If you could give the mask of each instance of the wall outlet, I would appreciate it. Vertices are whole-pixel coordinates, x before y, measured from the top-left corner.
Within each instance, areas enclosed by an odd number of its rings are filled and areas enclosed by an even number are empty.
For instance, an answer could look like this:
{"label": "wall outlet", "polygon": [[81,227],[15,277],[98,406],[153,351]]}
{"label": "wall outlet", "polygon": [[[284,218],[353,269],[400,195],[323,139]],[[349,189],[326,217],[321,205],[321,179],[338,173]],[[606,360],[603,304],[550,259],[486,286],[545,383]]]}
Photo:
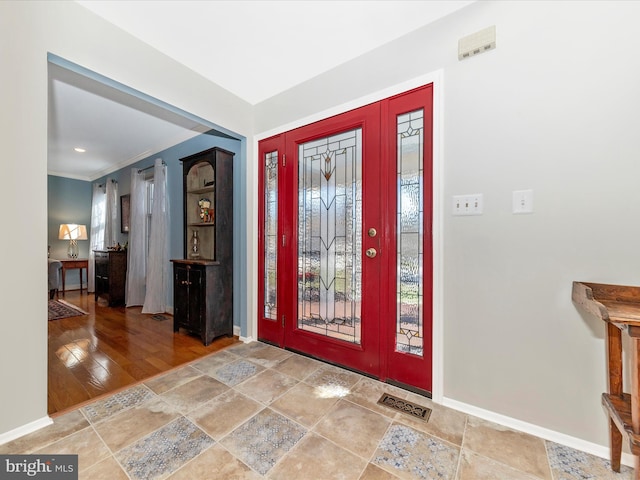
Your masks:
{"label": "wall outlet", "polygon": [[480,215],[483,213],[483,194],[469,194],[467,195],[457,195],[453,196],[453,209],[452,214],[457,216]]}

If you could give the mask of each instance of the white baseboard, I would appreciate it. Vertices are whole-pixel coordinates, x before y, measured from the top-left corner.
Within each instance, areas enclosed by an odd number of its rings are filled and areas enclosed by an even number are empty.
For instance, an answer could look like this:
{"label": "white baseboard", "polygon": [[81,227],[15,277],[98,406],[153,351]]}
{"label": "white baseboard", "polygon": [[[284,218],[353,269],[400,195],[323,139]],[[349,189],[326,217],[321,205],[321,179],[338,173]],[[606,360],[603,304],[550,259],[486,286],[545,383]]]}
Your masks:
{"label": "white baseboard", "polygon": [[[451,399],[444,397],[442,403],[443,405],[468,414],[526,433],[569,447],[606,459],[609,459],[610,452],[609,447],[590,442],[510,417],[490,411]],[[634,456],[623,451],[621,462],[622,464],[633,467],[634,465]]]}
{"label": "white baseboard", "polygon": [[245,343],[251,343],[256,340],[251,337],[245,337],[238,335],[240,340]]}
{"label": "white baseboard", "polygon": [[0,434],[0,445],[16,439],[28,434],[32,433],[53,423],[53,420],[48,416],[21,426],[17,428],[4,433]]}

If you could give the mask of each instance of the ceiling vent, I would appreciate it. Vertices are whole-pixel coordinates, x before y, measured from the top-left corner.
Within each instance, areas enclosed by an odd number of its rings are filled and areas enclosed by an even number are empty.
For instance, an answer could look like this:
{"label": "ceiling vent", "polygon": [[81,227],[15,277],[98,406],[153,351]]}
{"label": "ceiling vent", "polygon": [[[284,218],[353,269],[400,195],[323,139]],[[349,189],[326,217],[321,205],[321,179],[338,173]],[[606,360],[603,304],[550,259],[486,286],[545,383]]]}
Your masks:
{"label": "ceiling vent", "polygon": [[458,51],[458,55],[459,61],[470,57],[496,48],[496,26],[492,26],[462,38],[459,40]]}

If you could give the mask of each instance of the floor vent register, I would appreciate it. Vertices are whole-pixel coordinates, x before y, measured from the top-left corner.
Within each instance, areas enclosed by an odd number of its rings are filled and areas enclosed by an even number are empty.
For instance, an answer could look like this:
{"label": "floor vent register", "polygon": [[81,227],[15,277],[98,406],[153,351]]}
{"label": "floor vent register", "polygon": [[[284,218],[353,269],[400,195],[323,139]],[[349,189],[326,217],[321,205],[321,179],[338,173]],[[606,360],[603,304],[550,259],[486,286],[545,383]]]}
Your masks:
{"label": "floor vent register", "polygon": [[398,398],[386,393],[384,393],[378,401],[378,404],[388,407],[424,421],[428,421],[432,410],[426,407]]}

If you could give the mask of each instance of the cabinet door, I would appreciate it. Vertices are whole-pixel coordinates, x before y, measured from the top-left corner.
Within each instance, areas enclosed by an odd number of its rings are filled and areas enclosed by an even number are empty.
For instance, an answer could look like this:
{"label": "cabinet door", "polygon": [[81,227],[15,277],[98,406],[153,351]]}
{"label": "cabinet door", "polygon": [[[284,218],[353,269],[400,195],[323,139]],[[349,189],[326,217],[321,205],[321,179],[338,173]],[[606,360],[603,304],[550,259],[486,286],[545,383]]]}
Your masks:
{"label": "cabinet door", "polygon": [[189,276],[189,270],[184,266],[176,264],[174,270],[174,330],[176,330],[180,327],[184,327],[188,324],[189,312],[189,290],[188,286]]}
{"label": "cabinet door", "polygon": [[203,304],[202,300],[203,296],[203,271],[199,268],[191,268],[188,274],[188,304],[189,328],[191,331],[200,333],[203,331],[205,318],[205,313],[203,310]]}
{"label": "cabinet door", "polygon": [[99,295],[108,292],[108,258],[106,254],[101,252],[95,252],[95,298],[97,299]]}

